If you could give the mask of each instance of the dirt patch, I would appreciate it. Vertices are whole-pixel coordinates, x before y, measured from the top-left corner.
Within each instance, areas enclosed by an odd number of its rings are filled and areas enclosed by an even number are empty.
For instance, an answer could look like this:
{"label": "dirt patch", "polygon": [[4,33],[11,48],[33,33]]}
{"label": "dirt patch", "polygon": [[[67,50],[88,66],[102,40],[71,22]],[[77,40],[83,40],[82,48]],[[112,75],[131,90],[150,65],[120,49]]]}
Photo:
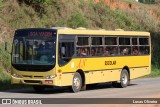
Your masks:
{"label": "dirt patch", "polygon": [[[103,3],[111,9],[114,10],[119,9],[123,11],[137,10],[141,11],[144,10],[146,11],[151,15],[157,19],[160,20],[160,11],[158,11],[160,7],[160,5],[156,4],[144,4],[146,5],[138,3],[134,2],[136,3],[132,2],[134,3],[124,2],[120,0],[104,0],[103,2],[105,2]],[[100,1],[102,0],[96,0],[94,1],[98,3],[103,1]]]}

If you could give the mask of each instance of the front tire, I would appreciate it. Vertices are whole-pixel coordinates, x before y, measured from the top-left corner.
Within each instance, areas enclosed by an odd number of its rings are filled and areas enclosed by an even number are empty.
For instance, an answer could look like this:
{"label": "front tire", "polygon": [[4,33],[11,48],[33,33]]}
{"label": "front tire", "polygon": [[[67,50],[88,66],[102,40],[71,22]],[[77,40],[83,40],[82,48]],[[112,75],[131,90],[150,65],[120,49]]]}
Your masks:
{"label": "front tire", "polygon": [[80,91],[82,86],[82,80],[81,76],[77,71],[74,75],[71,88],[72,91],[75,92],[75,93]]}

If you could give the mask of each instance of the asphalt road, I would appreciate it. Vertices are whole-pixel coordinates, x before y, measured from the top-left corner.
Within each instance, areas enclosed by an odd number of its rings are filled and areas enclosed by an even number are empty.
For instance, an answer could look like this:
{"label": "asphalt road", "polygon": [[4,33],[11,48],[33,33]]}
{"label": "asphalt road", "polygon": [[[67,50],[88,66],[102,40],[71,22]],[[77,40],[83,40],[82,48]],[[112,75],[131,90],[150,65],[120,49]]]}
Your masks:
{"label": "asphalt road", "polygon": [[[0,93],[0,98],[160,98],[160,86],[159,81],[160,83],[160,77],[156,77],[158,78],[148,78],[136,79],[131,81],[131,85],[125,88],[116,88],[112,87],[111,83],[107,83],[99,84],[95,87],[93,88],[89,88],[85,91],[81,91],[77,93],[73,93],[68,90],[68,88],[60,87],[56,87],[51,89],[47,89],[44,93],[37,93],[31,88],[21,89],[2,91]],[[159,105],[154,105],[157,107],[159,107]],[[74,107],[74,105],[70,105],[72,106]],[[81,105],[76,105],[79,106]],[[119,107],[118,104],[117,106]],[[87,106],[89,106],[88,104]],[[39,105],[38,107],[40,107]]]}
{"label": "asphalt road", "polygon": [[57,87],[49,89],[48,89],[43,93],[37,93],[31,88],[21,89],[13,90],[1,91],[0,94],[0,98],[39,98],[160,98],[160,77],[156,78],[146,78],[133,80],[131,81],[131,85],[125,88],[115,88],[109,83],[98,84],[97,86],[93,88],[89,88],[85,91],[81,91],[77,93],[73,93],[68,90],[68,88],[61,87]]}

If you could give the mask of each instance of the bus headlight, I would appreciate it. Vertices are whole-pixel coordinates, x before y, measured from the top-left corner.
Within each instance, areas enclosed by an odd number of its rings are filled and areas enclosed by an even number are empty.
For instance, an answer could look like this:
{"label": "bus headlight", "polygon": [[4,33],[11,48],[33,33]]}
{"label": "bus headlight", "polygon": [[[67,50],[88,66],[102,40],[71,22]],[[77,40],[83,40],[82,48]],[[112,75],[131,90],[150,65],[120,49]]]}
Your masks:
{"label": "bus headlight", "polygon": [[51,79],[56,77],[56,75],[49,75],[44,78],[48,79]]}
{"label": "bus headlight", "polygon": [[12,76],[17,78],[21,78],[23,77],[19,75],[14,73],[13,75],[12,73]]}

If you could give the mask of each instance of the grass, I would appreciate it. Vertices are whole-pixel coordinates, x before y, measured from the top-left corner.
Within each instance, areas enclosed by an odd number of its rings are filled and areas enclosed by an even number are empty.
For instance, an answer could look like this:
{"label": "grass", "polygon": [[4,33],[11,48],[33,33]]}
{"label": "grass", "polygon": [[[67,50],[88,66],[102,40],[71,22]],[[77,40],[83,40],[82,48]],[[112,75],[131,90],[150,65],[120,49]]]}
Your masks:
{"label": "grass", "polygon": [[152,68],[151,73],[151,74],[146,77],[159,77],[160,75],[160,69],[159,69],[154,65],[152,65],[151,70]]}
{"label": "grass", "polygon": [[0,46],[0,63],[2,67],[1,66],[1,71],[3,66],[3,69],[7,70],[5,71],[10,71],[11,64],[10,60],[11,62],[10,54],[7,52],[6,52],[4,48],[5,48],[4,43],[1,43]]}
{"label": "grass", "polygon": [[[11,65],[10,62],[11,64],[10,60],[11,62],[10,54],[4,50],[4,44],[1,43],[0,46],[0,90],[4,90],[13,89],[23,88],[27,86],[19,85],[12,85],[11,82],[11,76],[9,72],[10,72]],[[10,48],[9,49],[10,51]]]}
{"label": "grass", "polygon": [[68,25],[72,27],[73,28],[84,27],[88,27],[88,23],[86,18],[80,13],[75,13],[75,15],[74,13],[68,21]]}
{"label": "grass", "polygon": [[[83,1],[85,0],[75,1],[71,0],[71,1],[64,0],[56,1],[51,2],[52,5],[48,5],[43,3],[42,4],[38,4],[43,8],[43,12],[38,12],[33,5],[29,5],[22,3],[20,6],[17,2],[9,3],[12,1],[10,0],[4,4],[7,4],[2,10],[2,15],[0,12],[0,16],[4,16],[5,14],[6,18],[2,17],[5,22],[13,29],[31,27],[43,27],[62,26],[66,26],[74,28],[79,27],[99,28],[108,29],[114,29],[121,28],[127,30],[136,30],[133,28],[137,28],[138,27],[134,27],[138,25],[141,26],[137,23],[136,22],[137,25],[134,25],[135,21],[133,24],[133,19],[124,13],[119,10],[120,11],[113,11],[111,10],[103,4],[98,3],[98,4],[95,3],[91,0],[89,2]],[[9,13],[8,15],[4,13],[3,12],[5,12]],[[48,1],[44,0],[44,3]]]}
{"label": "grass", "polygon": [[0,68],[0,91],[2,91],[12,89],[20,89],[25,88],[30,86],[16,84],[16,85],[11,84],[11,77],[10,73],[9,73],[4,69],[1,67]]}
{"label": "grass", "polygon": [[130,3],[136,3],[136,1],[134,0],[122,0],[122,1]]}
{"label": "grass", "polygon": [[11,78],[9,74],[10,73],[5,72],[5,71],[1,66],[0,68],[0,90],[4,90],[12,88],[11,87],[10,80]]}
{"label": "grass", "polygon": [[140,78],[151,78],[160,77],[160,70],[157,66],[153,65],[151,67],[151,73],[148,75],[143,76]]}

